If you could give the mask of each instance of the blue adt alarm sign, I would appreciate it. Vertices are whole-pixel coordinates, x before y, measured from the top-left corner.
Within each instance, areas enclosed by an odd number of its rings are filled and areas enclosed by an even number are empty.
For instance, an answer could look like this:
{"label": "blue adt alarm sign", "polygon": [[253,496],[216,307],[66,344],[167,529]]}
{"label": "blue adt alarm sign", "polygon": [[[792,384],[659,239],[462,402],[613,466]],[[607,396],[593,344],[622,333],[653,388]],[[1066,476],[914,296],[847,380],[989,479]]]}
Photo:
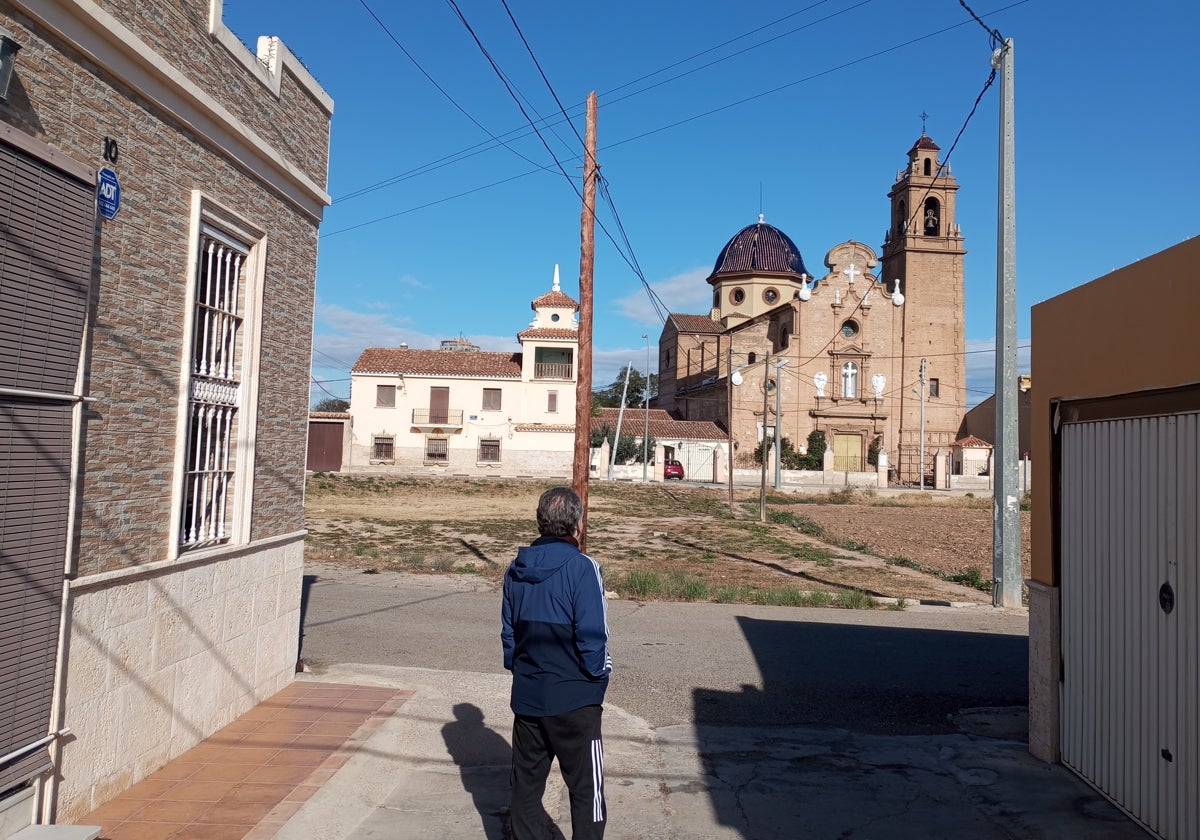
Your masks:
{"label": "blue adt alarm sign", "polygon": [[98,173],[97,196],[97,207],[102,216],[108,219],[114,218],[120,207],[121,190],[116,173],[108,168],[102,168]]}

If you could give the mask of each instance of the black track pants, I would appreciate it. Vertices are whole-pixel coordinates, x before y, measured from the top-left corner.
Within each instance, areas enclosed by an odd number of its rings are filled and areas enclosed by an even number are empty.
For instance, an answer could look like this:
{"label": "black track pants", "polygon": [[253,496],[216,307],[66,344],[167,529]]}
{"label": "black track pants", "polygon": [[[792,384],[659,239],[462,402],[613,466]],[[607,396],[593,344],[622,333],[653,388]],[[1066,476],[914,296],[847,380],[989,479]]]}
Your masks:
{"label": "black track pants", "polygon": [[512,796],[511,809],[513,840],[531,840],[542,836],[538,833],[543,811],[541,803],[552,760],[557,757],[570,797],[573,840],[597,840],[603,837],[607,814],[603,791],[603,748],[601,734],[602,707],[594,704],[559,715],[544,717],[515,716],[513,732]]}

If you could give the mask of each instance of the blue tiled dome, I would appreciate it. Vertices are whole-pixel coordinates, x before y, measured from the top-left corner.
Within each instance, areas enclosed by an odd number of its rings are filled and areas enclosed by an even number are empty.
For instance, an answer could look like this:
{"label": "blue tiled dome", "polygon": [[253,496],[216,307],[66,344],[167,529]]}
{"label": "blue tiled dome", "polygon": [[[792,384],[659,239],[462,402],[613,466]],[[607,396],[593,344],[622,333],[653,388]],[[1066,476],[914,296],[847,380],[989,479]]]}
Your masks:
{"label": "blue tiled dome", "polygon": [[799,275],[808,273],[798,248],[788,236],[773,226],[764,222],[760,217],[760,221],[742,229],[724,247],[717,259],[710,279],[725,274],[756,273],[790,274]]}

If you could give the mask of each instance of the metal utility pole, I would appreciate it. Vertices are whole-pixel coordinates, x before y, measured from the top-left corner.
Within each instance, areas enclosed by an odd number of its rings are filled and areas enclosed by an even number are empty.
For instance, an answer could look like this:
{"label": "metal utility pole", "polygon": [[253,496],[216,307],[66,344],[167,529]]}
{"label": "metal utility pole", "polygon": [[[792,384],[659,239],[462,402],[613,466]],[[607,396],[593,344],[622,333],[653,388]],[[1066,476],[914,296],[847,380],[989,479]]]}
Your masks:
{"label": "metal utility pole", "polygon": [[1020,507],[1017,460],[1018,452],[1015,242],[1015,182],[1013,79],[1013,42],[1010,37],[992,54],[992,66],[1000,72],[999,164],[998,169],[998,214],[995,390],[996,404],[995,479],[993,485],[993,605],[997,607],[1017,607],[1021,606],[1020,525]]}
{"label": "metal utility pole", "polygon": [[620,434],[625,406],[629,380],[632,368],[632,362],[628,362],[619,410],[617,428],[614,434],[614,439],[612,448],[608,473],[608,481],[613,480],[614,471]]}
{"label": "metal utility pole", "polygon": [[766,423],[768,408],[768,396],[767,381],[770,371],[770,350],[767,349],[764,360],[763,401],[761,459],[761,472],[759,522],[766,522],[766,485],[767,463],[767,446]]}
{"label": "metal utility pole", "polygon": [[583,207],[581,213],[580,296],[580,315],[578,329],[578,345],[575,431],[572,487],[583,503],[583,518],[580,525],[579,548],[586,551],[590,443],[593,294],[593,281],[595,254],[594,230],[596,185],[598,167],[596,156],[597,95],[593,90],[587,98],[584,172],[583,183]]}
{"label": "metal utility pole", "polygon": [[920,362],[920,406],[919,423],[920,427],[919,434],[919,464],[918,473],[921,491],[925,491],[925,404],[926,398],[927,364],[926,358],[922,358]]}
{"label": "metal utility pole", "polygon": [[645,419],[643,441],[643,483],[647,482],[648,456],[648,430],[649,426],[648,422],[649,418],[648,410],[649,390],[649,362],[650,354],[648,334],[642,334],[642,338],[646,340],[646,371],[644,379],[644,415]]}
{"label": "metal utility pole", "polygon": [[727,343],[727,369],[726,373],[727,393],[727,420],[728,424],[727,431],[727,462],[728,502],[732,514],[735,506],[734,489],[733,425],[733,389],[732,340]]}
{"label": "metal utility pole", "polygon": [[782,379],[778,371],[788,362],[787,357],[776,361],[776,401],[774,435],[775,462],[774,483],[774,489],[781,490],[781,433],[780,429],[781,417],[781,405]]}

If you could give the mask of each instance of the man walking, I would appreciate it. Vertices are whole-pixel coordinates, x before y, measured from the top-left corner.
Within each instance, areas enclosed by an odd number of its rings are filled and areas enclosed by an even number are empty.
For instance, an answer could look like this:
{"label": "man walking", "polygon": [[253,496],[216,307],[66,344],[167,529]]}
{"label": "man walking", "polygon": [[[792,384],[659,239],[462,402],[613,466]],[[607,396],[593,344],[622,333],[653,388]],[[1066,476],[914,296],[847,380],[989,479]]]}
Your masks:
{"label": "man walking", "polygon": [[608,650],[607,608],[599,564],[577,548],[584,507],[572,489],[558,486],[541,495],[536,514],[540,538],[527,547],[520,548],[504,579],[501,634],[505,668],[513,672],[511,707],[514,713],[511,816],[513,840],[537,839],[542,797],[553,758],[557,757],[570,797],[573,840],[603,838],[607,815],[603,789],[602,705],[612,665]]}

